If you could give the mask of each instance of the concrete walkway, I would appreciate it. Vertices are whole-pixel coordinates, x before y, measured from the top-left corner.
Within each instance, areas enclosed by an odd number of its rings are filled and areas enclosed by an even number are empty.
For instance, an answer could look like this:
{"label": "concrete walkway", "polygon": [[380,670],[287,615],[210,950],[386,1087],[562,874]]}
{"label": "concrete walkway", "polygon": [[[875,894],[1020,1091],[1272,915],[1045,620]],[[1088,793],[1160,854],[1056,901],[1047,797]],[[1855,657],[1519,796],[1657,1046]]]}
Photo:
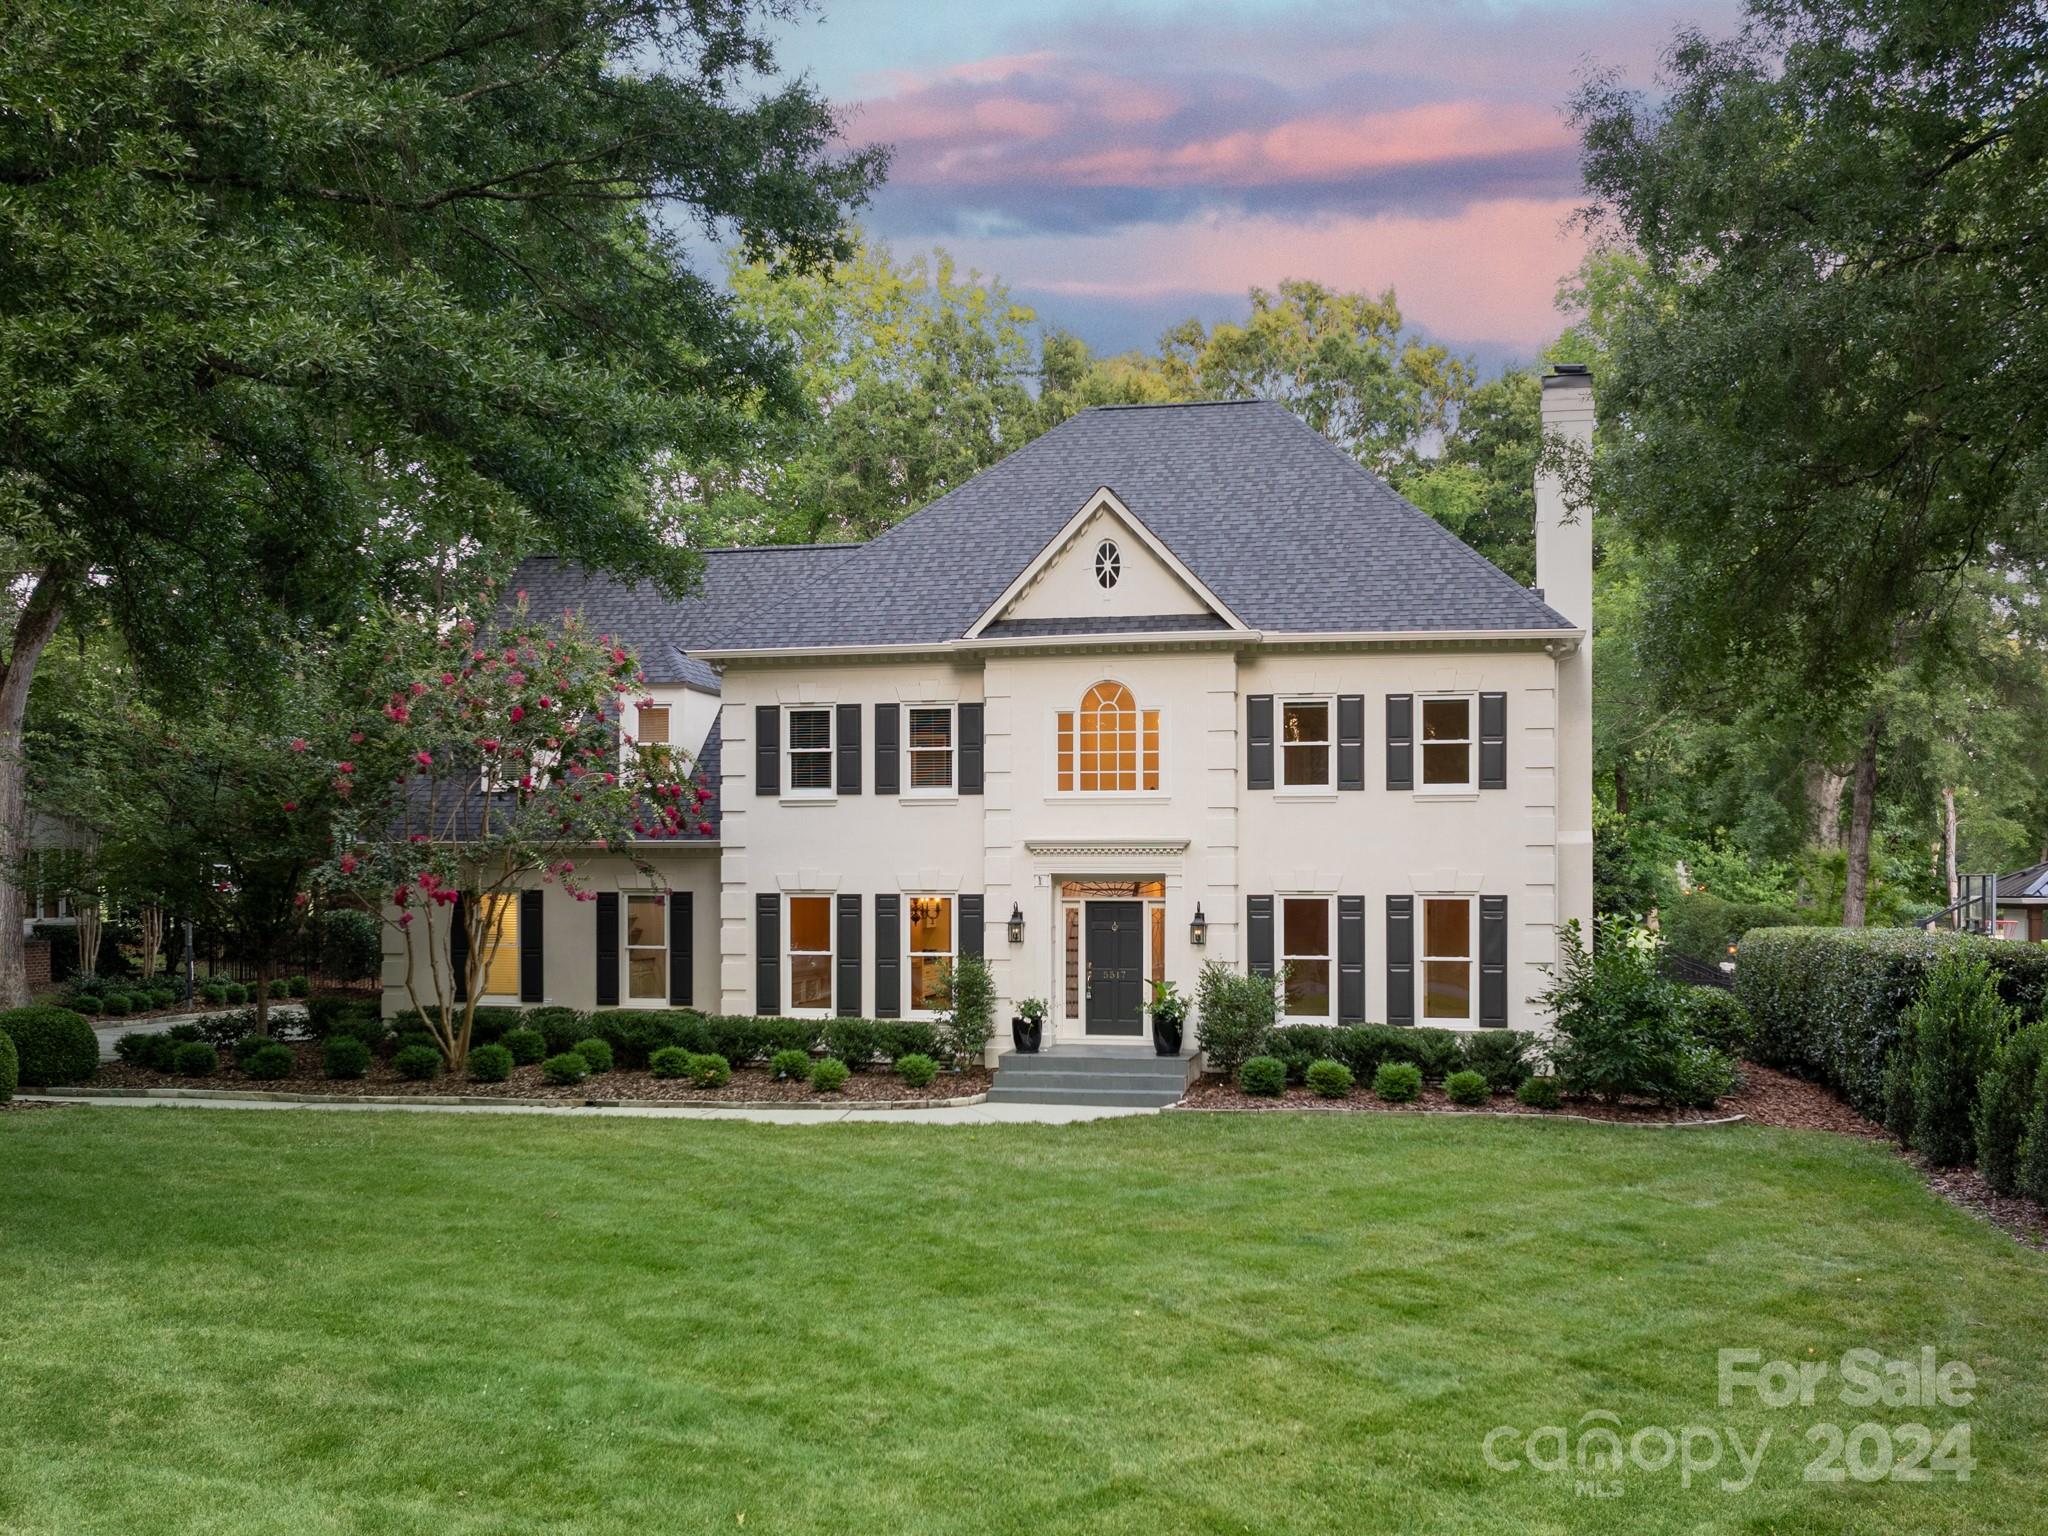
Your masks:
{"label": "concrete walkway", "polygon": [[[158,1015],[138,1019],[132,1018],[98,1019],[93,1022],[93,1029],[99,1043],[100,1060],[115,1061],[114,1043],[125,1033],[159,1034],[180,1023],[196,1023],[219,1014],[244,1011],[249,1005],[225,1006],[201,1011]],[[272,1004],[271,1017],[278,1018],[303,1014],[303,1004],[279,1001]]]}
{"label": "concrete walkway", "polygon": [[749,1109],[694,1106],[662,1107],[600,1107],[581,1105],[546,1107],[489,1104],[457,1105],[368,1104],[343,1101],[319,1104],[224,1100],[170,1100],[122,1096],[60,1097],[23,1092],[16,1096],[23,1100],[121,1109],[249,1111],[373,1112],[509,1115],[521,1114],[578,1117],[731,1120],[790,1125],[869,1123],[940,1125],[1059,1124],[1159,1113],[1158,1109],[1077,1105],[999,1103],[925,1109],[862,1109],[854,1105],[829,1109]]}

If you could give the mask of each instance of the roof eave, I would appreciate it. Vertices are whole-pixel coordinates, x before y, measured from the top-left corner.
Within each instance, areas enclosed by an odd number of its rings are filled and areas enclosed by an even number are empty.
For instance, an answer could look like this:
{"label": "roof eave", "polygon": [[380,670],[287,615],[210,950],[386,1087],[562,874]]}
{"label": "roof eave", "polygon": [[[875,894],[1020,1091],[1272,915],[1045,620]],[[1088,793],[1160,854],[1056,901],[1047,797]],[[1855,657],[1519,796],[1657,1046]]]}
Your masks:
{"label": "roof eave", "polygon": [[1568,655],[1586,640],[1583,628],[1541,628],[1537,629],[1441,629],[1390,631],[1273,632],[1256,630],[1179,630],[1136,633],[980,637],[935,641],[851,644],[842,646],[762,647],[700,650],[692,653],[704,660],[718,662],[956,655],[1027,648],[1109,648],[1170,645],[1190,647],[1312,646],[1384,649],[1453,644],[1491,644],[1550,649]]}

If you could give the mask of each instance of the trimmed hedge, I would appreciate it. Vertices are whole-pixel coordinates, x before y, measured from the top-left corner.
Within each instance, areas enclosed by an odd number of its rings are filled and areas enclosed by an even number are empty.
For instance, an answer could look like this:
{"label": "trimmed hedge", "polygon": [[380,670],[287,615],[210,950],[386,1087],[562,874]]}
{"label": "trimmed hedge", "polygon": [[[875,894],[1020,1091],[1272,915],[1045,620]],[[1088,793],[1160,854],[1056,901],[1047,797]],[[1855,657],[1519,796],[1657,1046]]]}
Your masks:
{"label": "trimmed hedge", "polygon": [[1419,1097],[1423,1082],[1421,1070],[1411,1062],[1385,1062],[1374,1073],[1372,1085],[1375,1096],[1386,1102],[1400,1103],[1413,1101]]}
{"label": "trimmed hedge", "polygon": [[12,1099],[18,1086],[18,1055],[11,1036],[0,1030],[0,1102],[6,1102]]}
{"label": "trimmed hedge", "polygon": [[1660,932],[1669,951],[1707,965],[1716,965],[1729,958],[1728,946],[1738,945],[1748,931],[1796,925],[1801,921],[1800,913],[1778,904],[1734,902],[1710,892],[1696,891],[1676,896],[1660,910]]}
{"label": "trimmed hedge", "polygon": [[245,1055],[238,1053],[238,1064],[249,1077],[262,1080],[278,1080],[289,1076],[296,1065],[296,1057],[291,1048],[279,1042],[267,1040]]}
{"label": "trimmed hedge", "polygon": [[1236,1082],[1243,1093],[1256,1096],[1279,1096],[1285,1088],[1288,1076],[1286,1065],[1279,1058],[1267,1055],[1249,1057],[1239,1065]]}
{"label": "trimmed hedge", "polygon": [[2041,1018],[2048,1003],[2048,947],[1959,934],[1908,930],[1790,928],[1753,931],[1743,937],[1735,990],[1752,1017],[1755,1060],[1831,1086],[1863,1114],[1885,1119],[1885,1065],[1904,1040],[1907,1018],[1938,958],[1958,951],[1981,956],[1990,964],[2002,1002],[2028,1019]]}
{"label": "trimmed hedge", "polygon": [[1482,1106],[1488,1102],[1491,1092],[1487,1079],[1479,1072],[1467,1069],[1453,1073],[1446,1077],[1443,1085],[1446,1096],[1452,1103],[1466,1107]]}
{"label": "trimmed hedge", "polygon": [[1304,1080],[1309,1088],[1322,1098],[1334,1099],[1349,1096],[1354,1086],[1355,1078],[1350,1068],[1335,1059],[1321,1059],[1312,1063],[1306,1071]]}
{"label": "trimmed hedge", "polygon": [[513,1056],[503,1044],[486,1044],[469,1052],[466,1063],[467,1075],[472,1082],[493,1083],[506,1081],[510,1076],[515,1064]]}
{"label": "trimmed hedge", "polygon": [[362,1039],[352,1034],[333,1034],[322,1044],[323,1070],[328,1078],[338,1080],[353,1080],[365,1077],[371,1062],[371,1049]]}
{"label": "trimmed hedge", "polygon": [[17,1055],[18,1082],[22,1085],[36,1087],[81,1083],[90,1079],[97,1070],[99,1051],[97,1038],[86,1019],[72,1010],[49,1006],[32,1006],[0,1013],[0,1032],[10,1036]]}
{"label": "trimmed hedge", "polygon": [[1334,1060],[1348,1067],[1357,1081],[1370,1081],[1381,1065],[1390,1062],[1415,1065],[1427,1079],[1440,1079],[1462,1068],[1477,1071],[1494,1087],[1510,1090],[1531,1073],[1530,1060],[1537,1038],[1531,1033],[1505,1030],[1457,1031],[1438,1028],[1365,1024],[1334,1027],[1296,1023],[1271,1030],[1264,1053],[1285,1062],[1289,1082],[1305,1082],[1307,1069],[1317,1060]]}

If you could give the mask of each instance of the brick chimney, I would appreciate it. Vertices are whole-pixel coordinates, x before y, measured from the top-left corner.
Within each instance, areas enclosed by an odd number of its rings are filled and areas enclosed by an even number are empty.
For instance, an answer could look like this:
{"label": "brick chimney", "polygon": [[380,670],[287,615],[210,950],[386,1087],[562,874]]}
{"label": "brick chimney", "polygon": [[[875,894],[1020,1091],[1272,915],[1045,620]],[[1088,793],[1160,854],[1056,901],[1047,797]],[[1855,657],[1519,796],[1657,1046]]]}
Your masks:
{"label": "brick chimney", "polygon": [[[1583,641],[1557,657],[1557,785],[1556,808],[1558,923],[1577,918],[1589,943],[1592,917],[1592,678],[1593,566],[1592,507],[1571,504],[1562,478],[1539,463],[1535,484],[1536,580],[1548,605],[1585,634]],[[1541,424],[1546,449],[1560,438],[1590,457],[1594,427],[1594,399],[1586,364],[1558,363],[1541,381]]]}

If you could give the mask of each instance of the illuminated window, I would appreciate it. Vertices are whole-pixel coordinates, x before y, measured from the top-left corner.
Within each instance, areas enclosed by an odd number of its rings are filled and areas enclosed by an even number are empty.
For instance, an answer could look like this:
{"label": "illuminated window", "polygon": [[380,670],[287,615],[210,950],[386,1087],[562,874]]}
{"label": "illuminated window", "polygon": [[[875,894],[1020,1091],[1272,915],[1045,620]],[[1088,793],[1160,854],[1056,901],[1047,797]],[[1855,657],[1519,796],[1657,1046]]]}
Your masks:
{"label": "illuminated window", "polygon": [[829,896],[792,896],[788,898],[789,936],[789,999],[792,1013],[828,1013],[832,1006],[832,902]]}
{"label": "illuminated window", "polygon": [[1286,969],[1284,1012],[1289,1017],[1327,1021],[1331,1014],[1331,945],[1330,901],[1327,897],[1289,898],[1282,899],[1281,960]]}
{"label": "illuminated window", "polygon": [[1131,692],[1121,683],[1106,681],[1094,685],[1084,697],[1079,712],[1060,711],[1055,722],[1059,756],[1058,781],[1060,791],[1087,793],[1157,791],[1160,785],[1160,731],[1158,710],[1138,710]]}
{"label": "illuminated window", "polygon": [[945,1008],[944,991],[946,973],[954,959],[954,921],[953,898],[949,896],[915,896],[908,898],[910,921],[908,934],[909,1006],[913,1013],[937,1013]]}
{"label": "illuminated window", "polygon": [[1473,787],[1473,739],[1471,725],[1472,699],[1468,696],[1422,698],[1422,784],[1423,788],[1452,789]]}
{"label": "illuminated window", "polygon": [[517,892],[480,896],[478,914],[481,923],[474,938],[485,959],[481,994],[515,996],[519,994],[519,971],[518,932],[519,898]]}
{"label": "illuminated window", "polygon": [[1325,789],[1331,785],[1330,717],[1332,708],[1327,700],[1288,700],[1281,703],[1282,730],[1281,734],[1282,784],[1291,788]]}
{"label": "illuminated window", "polygon": [[627,900],[627,936],[628,996],[633,999],[665,1000],[668,995],[668,946],[665,928],[667,911],[664,898],[656,895],[630,894]]}
{"label": "illuminated window", "polygon": [[954,748],[953,722],[954,714],[951,706],[919,706],[908,709],[908,784],[910,793],[943,793],[952,789]]}
{"label": "illuminated window", "polygon": [[1472,1018],[1472,903],[1468,897],[1423,899],[1423,926],[1424,1018],[1434,1021],[1463,1022]]}

